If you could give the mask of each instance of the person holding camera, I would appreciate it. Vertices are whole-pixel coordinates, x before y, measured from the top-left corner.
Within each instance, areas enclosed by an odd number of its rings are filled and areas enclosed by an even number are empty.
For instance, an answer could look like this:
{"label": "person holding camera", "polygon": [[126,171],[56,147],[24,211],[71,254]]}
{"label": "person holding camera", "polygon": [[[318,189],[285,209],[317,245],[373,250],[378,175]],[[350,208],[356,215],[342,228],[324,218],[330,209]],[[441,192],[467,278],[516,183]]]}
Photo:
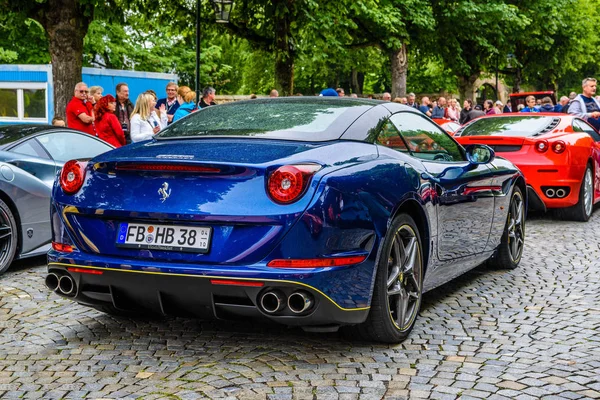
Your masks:
{"label": "person holding camera", "polygon": [[131,120],[131,129],[130,133],[132,142],[138,142],[151,139],[154,135],[160,131],[162,122],[166,126],[167,123],[166,114],[163,122],[158,119],[154,110],[156,102],[153,95],[147,93],[143,93],[138,96],[135,107],[132,113]]}
{"label": "person holding camera", "polygon": [[124,132],[127,143],[131,143],[130,130],[130,119],[134,110],[134,106],[129,99],[129,89],[127,83],[119,83],[116,87],[117,107],[115,113]]}

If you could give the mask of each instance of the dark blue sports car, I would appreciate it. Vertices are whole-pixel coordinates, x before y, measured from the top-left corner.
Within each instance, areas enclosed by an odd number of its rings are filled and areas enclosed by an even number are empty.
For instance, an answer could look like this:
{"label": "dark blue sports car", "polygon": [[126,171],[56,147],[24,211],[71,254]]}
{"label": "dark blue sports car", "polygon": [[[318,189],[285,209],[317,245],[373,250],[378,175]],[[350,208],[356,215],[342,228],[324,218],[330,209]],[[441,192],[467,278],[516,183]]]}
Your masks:
{"label": "dark blue sports car", "polygon": [[495,157],[492,149],[481,144],[463,148],[422,113],[395,103],[339,98],[283,98],[244,101],[201,109],[164,130],[152,140],[113,150],[85,163],[68,161],[54,186],[52,208],[53,248],[50,252],[46,285],[60,295],[114,315],[161,314],[226,319],[250,317],[262,318],[311,330],[333,330],[346,324],[364,339],[396,343],[407,337],[416,320],[423,293],[486,261],[504,268],[516,268],[522,256],[525,227],[526,186],[522,174],[508,161]]}

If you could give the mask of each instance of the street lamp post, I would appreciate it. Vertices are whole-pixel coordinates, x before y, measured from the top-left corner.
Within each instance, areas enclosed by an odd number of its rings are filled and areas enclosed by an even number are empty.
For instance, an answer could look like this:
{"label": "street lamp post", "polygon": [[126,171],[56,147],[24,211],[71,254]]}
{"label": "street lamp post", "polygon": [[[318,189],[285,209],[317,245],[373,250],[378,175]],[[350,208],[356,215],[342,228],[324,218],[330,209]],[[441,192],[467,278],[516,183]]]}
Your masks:
{"label": "street lamp post", "polygon": [[[196,54],[195,77],[195,81],[196,103],[198,104],[200,100],[200,6],[201,0],[196,0]],[[234,0],[210,0],[214,7],[216,23],[228,23],[232,9],[234,4]]]}

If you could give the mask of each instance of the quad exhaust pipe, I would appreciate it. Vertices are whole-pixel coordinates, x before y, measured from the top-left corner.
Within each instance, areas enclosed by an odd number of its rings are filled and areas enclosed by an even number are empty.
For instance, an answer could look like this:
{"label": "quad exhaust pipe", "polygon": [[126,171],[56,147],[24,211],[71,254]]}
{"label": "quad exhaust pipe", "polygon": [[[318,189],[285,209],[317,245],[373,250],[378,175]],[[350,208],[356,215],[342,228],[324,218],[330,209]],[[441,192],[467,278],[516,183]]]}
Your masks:
{"label": "quad exhaust pipe", "polygon": [[69,296],[75,295],[77,289],[76,283],[70,275],[59,275],[55,273],[49,273],[45,279],[45,285],[52,291]]}
{"label": "quad exhaust pipe", "polygon": [[280,311],[284,308],[285,304],[285,297],[281,292],[273,290],[275,291],[268,291],[263,294],[260,299],[260,303],[262,307],[267,313],[272,314]]}
{"label": "quad exhaust pipe", "polygon": [[58,289],[59,283],[59,279],[60,279],[58,275],[54,273],[50,273],[46,276],[45,280],[45,284],[51,291],[55,291]]}
{"label": "quad exhaust pipe", "polygon": [[565,197],[566,193],[564,189],[557,189],[555,193],[558,198],[562,198]]}
{"label": "quad exhaust pipe", "polygon": [[551,198],[555,196],[555,190],[551,188],[547,189],[545,193],[547,197]]}
{"label": "quad exhaust pipe", "polygon": [[305,312],[309,310],[313,306],[314,302],[312,295],[306,292],[302,291],[298,291],[291,294],[288,299],[288,306],[291,311],[296,314],[300,314]]}

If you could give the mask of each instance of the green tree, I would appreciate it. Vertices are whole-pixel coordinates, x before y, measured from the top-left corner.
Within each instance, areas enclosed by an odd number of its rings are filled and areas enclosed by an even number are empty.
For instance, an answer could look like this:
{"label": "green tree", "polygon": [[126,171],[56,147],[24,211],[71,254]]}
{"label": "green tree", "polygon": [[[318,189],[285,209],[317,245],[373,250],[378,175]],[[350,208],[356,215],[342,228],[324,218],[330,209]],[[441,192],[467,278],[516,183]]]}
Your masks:
{"label": "green tree", "polygon": [[514,38],[512,32],[525,26],[529,23],[529,19],[521,14],[516,6],[508,4],[503,0],[488,2],[483,2],[475,0],[431,0],[432,7],[437,24],[437,28],[434,39],[429,44],[428,52],[439,54],[445,65],[457,78],[460,97],[464,99],[471,98],[474,91],[474,85],[482,71],[491,70],[495,68],[497,58],[509,53],[512,48],[510,43]]}
{"label": "green tree", "polygon": [[110,1],[96,0],[46,0],[22,1],[0,0],[0,6],[5,14],[2,19],[11,21],[12,36],[17,35],[20,29],[31,25],[31,20],[37,21],[44,30],[48,40],[48,48],[53,69],[54,97],[55,101],[54,106],[55,112],[62,112],[65,108],[72,95],[75,84],[81,80],[83,51],[83,43],[90,23],[93,19],[112,14],[119,11]]}

